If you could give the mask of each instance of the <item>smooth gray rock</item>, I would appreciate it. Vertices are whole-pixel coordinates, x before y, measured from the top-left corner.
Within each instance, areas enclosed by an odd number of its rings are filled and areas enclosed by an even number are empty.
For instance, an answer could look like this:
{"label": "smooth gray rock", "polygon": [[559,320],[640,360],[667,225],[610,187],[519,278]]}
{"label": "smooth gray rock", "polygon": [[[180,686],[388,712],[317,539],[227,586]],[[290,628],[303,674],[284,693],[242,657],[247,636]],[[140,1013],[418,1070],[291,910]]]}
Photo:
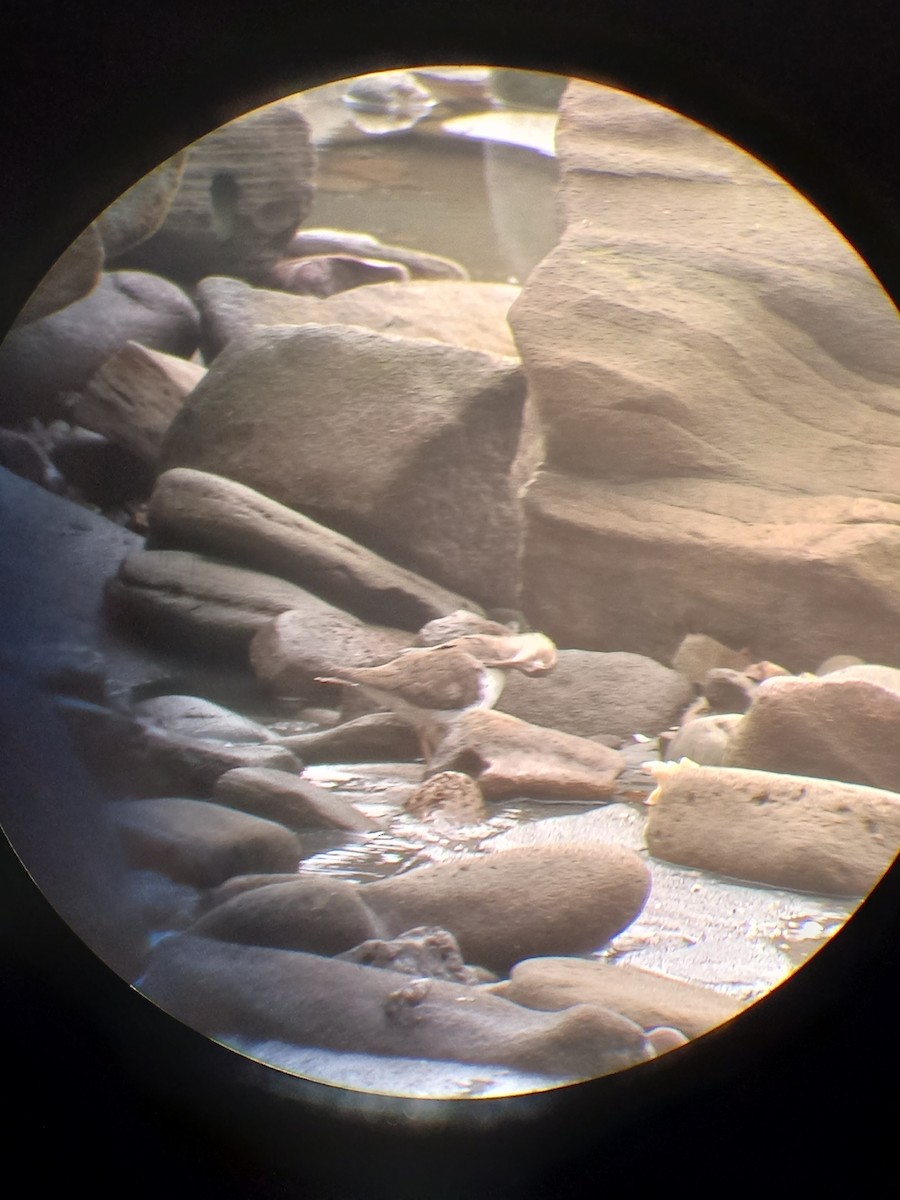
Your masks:
{"label": "smooth gray rock", "polygon": [[50,418],[65,415],[65,403],[70,393],[79,393],[105,361],[132,340],[151,348],[187,358],[198,348],[199,324],[196,309],[185,293],[171,281],[140,271],[106,272],[87,295],[64,308],[11,331],[0,345],[0,417],[7,422],[23,421],[31,417]]}
{"label": "smooth gray rock", "polygon": [[[197,554],[171,550],[138,551],[123,558],[116,575],[106,582],[106,603],[118,626],[133,637],[185,651],[229,658],[246,663],[247,649],[254,634],[279,614],[290,611],[326,617],[339,611],[300,587],[270,575],[227,564]],[[339,612],[337,619],[350,617]]]}
{"label": "smooth gray rock", "polygon": [[214,887],[232,876],[254,871],[284,871],[296,866],[302,856],[302,846],[296,835],[279,824],[203,800],[176,798],[155,798],[117,802],[110,806],[110,813],[120,836],[127,859],[135,867],[160,871],[177,882],[203,888]]}
{"label": "smooth gray rock", "polygon": [[693,697],[693,689],[679,673],[645,656],[618,652],[602,653],[572,649],[560,651],[553,671],[541,678],[510,676],[496,708],[534,724],[550,727],[583,737],[601,734],[624,736],[636,733],[652,736],[674,724]]}

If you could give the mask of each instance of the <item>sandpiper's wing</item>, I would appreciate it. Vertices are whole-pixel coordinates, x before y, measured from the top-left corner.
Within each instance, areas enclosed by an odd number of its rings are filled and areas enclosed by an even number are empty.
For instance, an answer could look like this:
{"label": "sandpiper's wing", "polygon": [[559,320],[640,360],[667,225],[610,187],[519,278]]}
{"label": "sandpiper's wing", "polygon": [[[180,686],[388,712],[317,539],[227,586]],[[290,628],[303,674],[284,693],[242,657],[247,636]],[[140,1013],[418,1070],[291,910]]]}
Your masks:
{"label": "sandpiper's wing", "polygon": [[390,705],[392,696],[407,705],[426,710],[459,710],[481,702],[486,684],[484,667],[477,659],[458,647],[445,644],[406,652],[389,663],[369,668],[337,668],[334,673],[336,680],[359,686]]}

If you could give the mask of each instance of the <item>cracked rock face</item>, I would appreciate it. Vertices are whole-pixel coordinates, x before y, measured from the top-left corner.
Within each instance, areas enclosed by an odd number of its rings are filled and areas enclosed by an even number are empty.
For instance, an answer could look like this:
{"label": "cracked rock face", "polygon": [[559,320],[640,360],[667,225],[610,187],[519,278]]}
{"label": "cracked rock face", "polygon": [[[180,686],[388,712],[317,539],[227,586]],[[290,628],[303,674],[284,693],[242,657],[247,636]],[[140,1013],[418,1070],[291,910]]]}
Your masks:
{"label": "cracked rock face", "polygon": [[[898,580],[890,563],[900,517],[900,345],[896,312],[864,266],[811,205],[741,151],[676,114],[615,92],[572,83],[563,100],[557,141],[567,228],[557,248],[534,270],[509,316],[546,438],[546,467],[527,492],[523,599],[536,622],[562,644],[669,655],[684,634],[702,629],[732,645],[754,644],[777,619],[788,656],[804,667],[837,650],[883,659]],[[810,631],[807,610],[813,602],[825,617]]]}

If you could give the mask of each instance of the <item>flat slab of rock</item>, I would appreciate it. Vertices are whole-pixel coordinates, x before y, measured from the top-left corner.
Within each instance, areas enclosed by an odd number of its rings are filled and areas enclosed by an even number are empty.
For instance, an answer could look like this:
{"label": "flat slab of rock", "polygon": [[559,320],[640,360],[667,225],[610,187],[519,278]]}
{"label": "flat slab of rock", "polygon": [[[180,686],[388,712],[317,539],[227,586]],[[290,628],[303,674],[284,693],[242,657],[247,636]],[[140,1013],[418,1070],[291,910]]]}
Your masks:
{"label": "flat slab of rock", "polygon": [[296,585],[267,574],[225,564],[188,551],[157,550],[131,553],[122,560],[117,575],[109,580],[106,590],[107,603],[121,626],[135,637],[210,653],[246,659],[247,648],[255,633],[279,614],[291,610],[324,618],[339,611]]}
{"label": "flat slab of rock", "polygon": [[428,760],[429,773],[459,770],[471,775],[477,780],[485,797],[492,799],[513,796],[532,796],[552,799],[607,800],[614,793],[616,780],[625,766],[625,759],[619,752],[599,743],[554,729],[528,723],[508,714],[490,710],[471,710],[447,723]]}
{"label": "flat slab of rock", "polygon": [[60,697],[56,702],[77,745],[97,778],[117,795],[146,796],[173,794],[208,796],[220,774],[237,767],[254,766],[299,772],[300,764],[291,751],[277,743],[248,743],[230,744],[209,739],[187,736],[91,703]]}
{"label": "flat slab of rock", "polygon": [[719,992],[621,963],[614,964],[601,961],[559,957],[530,959],[514,965],[509,980],[490,985],[490,991],[525,1006],[553,1011],[579,1003],[593,1003],[617,1011],[646,1029],[662,1026],[675,1028],[689,1038],[697,1037],[737,1015],[744,1008],[738,1001]]}
{"label": "flat slab of rock", "polygon": [[230,743],[280,743],[280,739],[265,726],[225,707],[202,698],[194,696],[166,694],[136,702],[131,708],[135,715],[170,732],[190,737]]}
{"label": "flat slab of rock", "polygon": [[110,813],[123,842],[127,859],[135,867],[160,871],[177,882],[200,887],[214,887],[234,875],[260,871],[284,872],[297,865],[302,855],[302,846],[295,834],[279,824],[206,801],[176,798],[119,801],[110,806]]}
{"label": "flat slab of rock", "polygon": [[630,924],[641,911],[650,889],[650,873],[635,853],[618,846],[568,846],[512,849],[420,869],[362,886],[364,901],[393,935],[418,925],[432,925],[447,929],[455,935],[466,962],[503,973],[519,960],[544,954],[581,954],[597,949]]}
{"label": "flat slab of rock", "polygon": [[236,768],[221,775],[216,782],[213,797],[219,803],[277,821],[294,830],[334,828],[354,832],[366,832],[380,827],[378,822],[367,817],[347,801],[310,781],[300,778],[294,773],[275,769],[246,767]]}
{"label": "flat slab of rock", "polygon": [[581,1079],[609,1073],[654,1056],[642,1030],[624,1018],[592,1006],[579,1006],[558,1014],[539,1013],[450,981],[409,979],[398,972],[292,951],[231,945],[189,934],[161,943],[142,981],[142,991],[172,1015],[207,1035],[242,1034],[349,1052],[514,1066],[552,1076]]}
{"label": "flat slab of rock", "polygon": [[645,839],[651,854],[661,859],[739,879],[825,895],[863,896],[869,892],[894,859],[900,847],[900,794],[830,780],[727,767],[697,766],[686,761],[656,766],[657,789],[652,798]]}
{"label": "flat slab of rock", "polygon": [[730,766],[834,779],[900,792],[900,745],[896,734],[900,724],[900,670],[870,664],[836,671],[820,679],[806,677],[771,680],[757,690],[753,703],[729,742],[725,763]]}
{"label": "flat slab of rock", "polygon": [[155,463],[163,437],[187,395],[206,373],[205,367],[192,361],[148,348],[135,341],[128,341],[124,347],[109,358],[90,379],[76,402],[72,416],[78,424],[102,434],[149,463]]}
{"label": "flat slab of rock", "polygon": [[206,352],[213,358],[230,340],[242,336],[257,325],[299,325],[309,323],[351,325],[405,337],[430,339],[500,355],[518,357],[518,352],[505,316],[521,290],[513,285],[462,281],[422,281],[377,283],[322,299],[289,295],[284,292],[255,288],[231,278],[210,277],[198,284],[197,302],[203,316]]}
{"label": "flat slab of rock", "polygon": [[482,604],[516,606],[521,511],[511,473],[519,446],[526,384],[519,361],[438,342],[392,336],[347,325],[308,325],[258,327],[219,354],[174,421],[163,445],[160,468],[187,467],[229,477],[354,538],[402,565]]}
{"label": "flat slab of rock", "polygon": [[343,535],[233,480],[184,467],[165,471],[158,479],[147,510],[148,527],[154,546],[196,551],[272,574],[298,584],[364,620],[416,631],[429,621],[464,607],[478,609],[463,597],[393,563]]}
{"label": "flat slab of rock", "polygon": [[679,673],[645,656],[618,652],[607,653],[571,649],[560,651],[553,671],[544,677],[527,678],[511,672],[496,708],[533,724],[550,727],[584,738],[602,734],[626,736],[637,732],[652,736],[671,726],[694,697],[693,688]]}

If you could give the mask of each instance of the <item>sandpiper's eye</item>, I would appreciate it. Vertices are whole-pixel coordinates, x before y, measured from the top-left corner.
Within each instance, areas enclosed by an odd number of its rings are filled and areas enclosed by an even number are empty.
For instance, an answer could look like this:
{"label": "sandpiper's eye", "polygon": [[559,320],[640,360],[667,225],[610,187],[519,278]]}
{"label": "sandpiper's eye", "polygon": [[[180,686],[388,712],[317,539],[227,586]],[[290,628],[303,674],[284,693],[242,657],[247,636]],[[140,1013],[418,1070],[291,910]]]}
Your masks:
{"label": "sandpiper's eye", "polygon": [[196,140],[106,208],[49,272],[0,348],[0,501],[4,506],[1,718],[8,751],[2,823],[43,891],[94,951],[170,1015],[245,1055],[306,1079],[402,1097],[493,1097],[541,1091],[651,1063],[742,1017],[841,930],[900,847],[900,679],[896,619],[900,457],[900,333],[896,313],[869,270],[815,208],[746,152],[672,110],[578,79],[477,65],[380,72],[289,95]]}

